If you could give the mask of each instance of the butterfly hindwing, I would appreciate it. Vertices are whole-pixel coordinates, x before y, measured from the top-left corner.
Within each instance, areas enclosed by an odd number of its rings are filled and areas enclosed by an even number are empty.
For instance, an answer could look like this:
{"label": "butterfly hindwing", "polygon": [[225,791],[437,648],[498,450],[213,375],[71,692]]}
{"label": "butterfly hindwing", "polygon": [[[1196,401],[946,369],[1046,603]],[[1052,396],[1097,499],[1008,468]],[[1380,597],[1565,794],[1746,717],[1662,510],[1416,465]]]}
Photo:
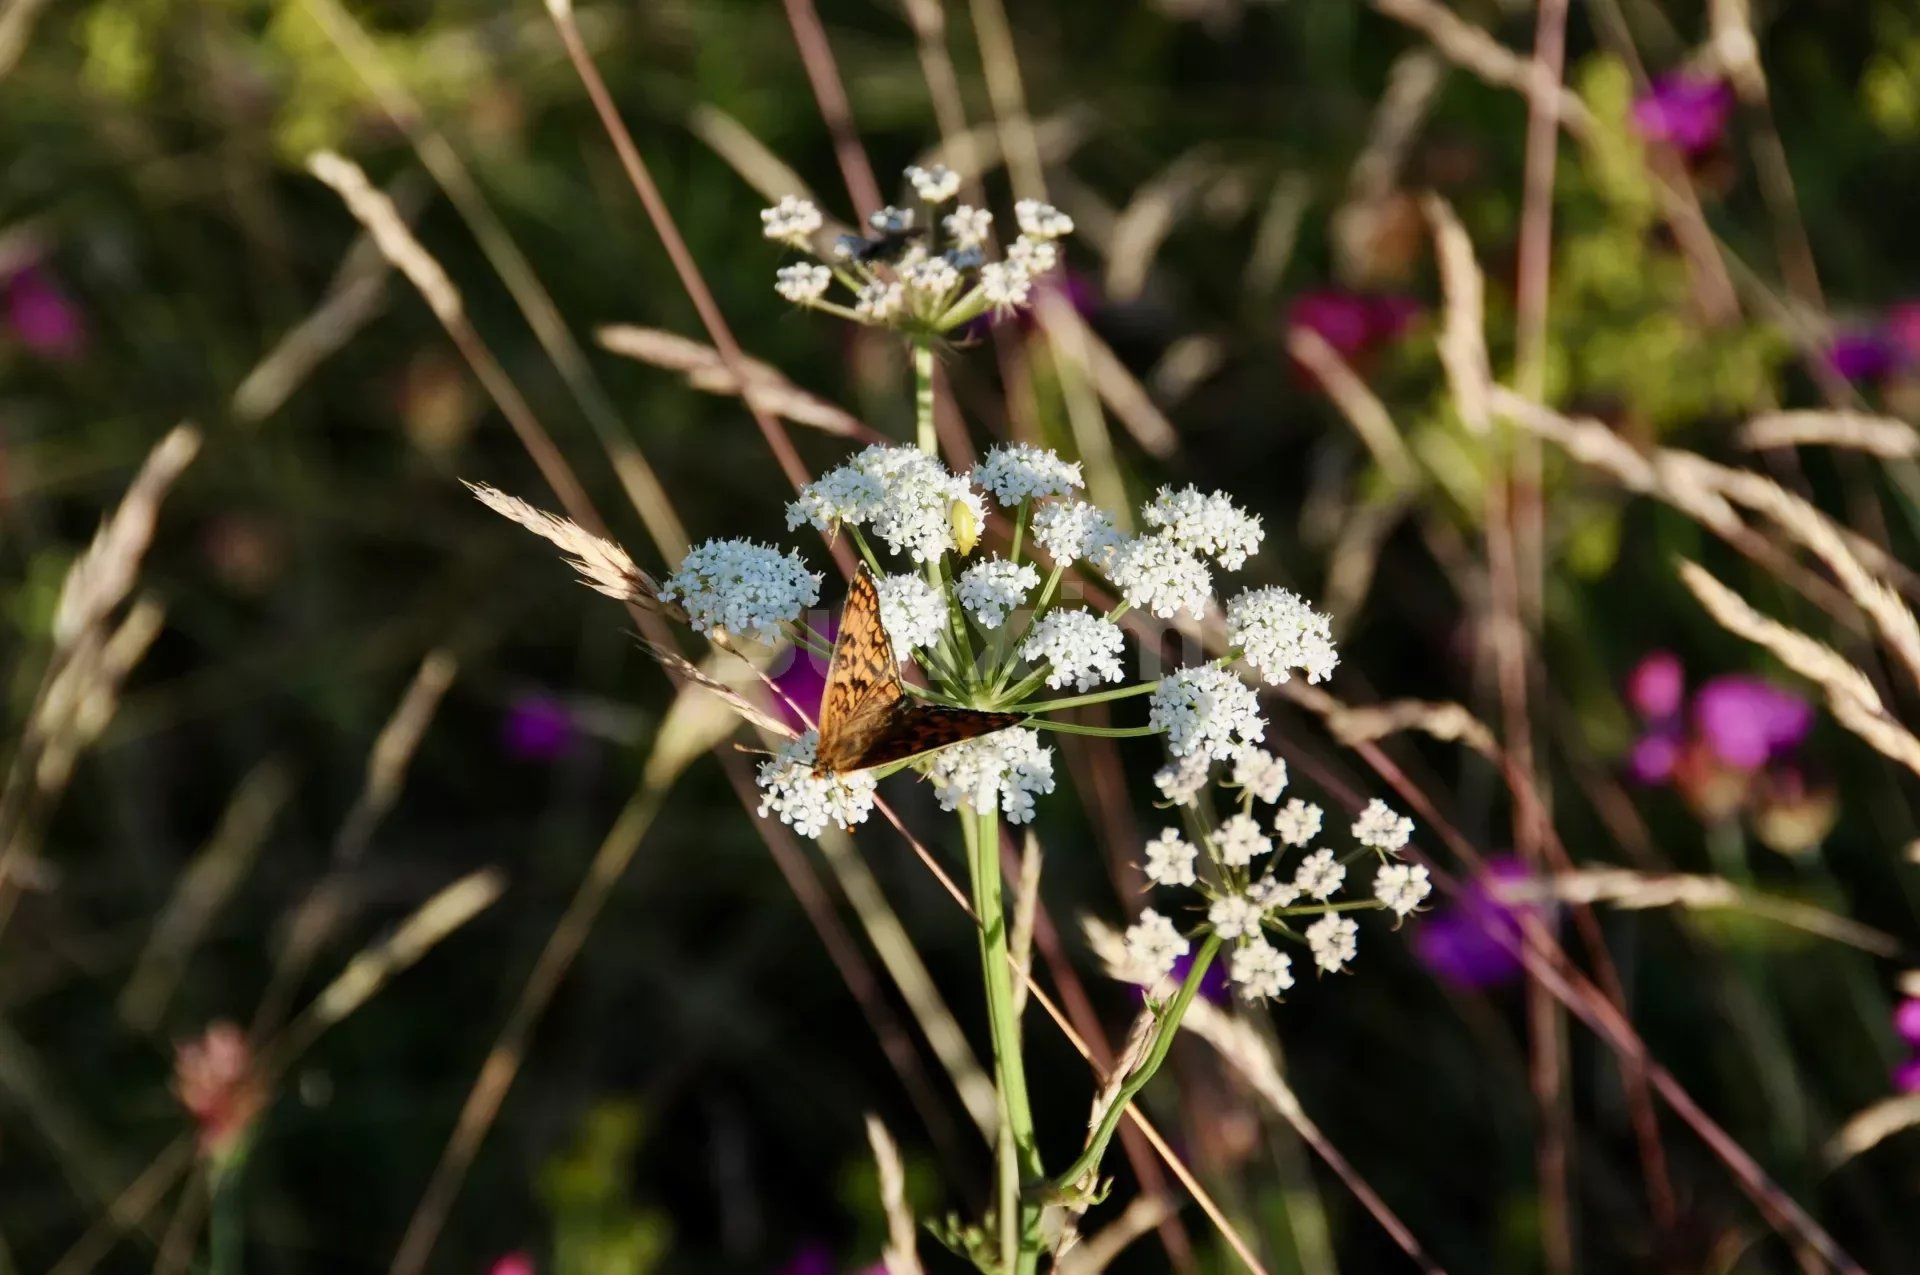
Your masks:
{"label": "butterfly hindwing", "polygon": [[904,700],[896,659],[881,618],[877,587],[870,572],[862,568],[851,584],[821,701],[817,769],[842,772],[861,768],[856,762],[872,740],[884,729],[893,711]]}
{"label": "butterfly hindwing", "polygon": [[815,771],[849,773],[909,757],[1000,730],[1024,720],[1024,715],[917,703],[907,697],[900,679],[897,661],[881,618],[877,587],[871,574],[863,568],[851,584],[822,697]]}

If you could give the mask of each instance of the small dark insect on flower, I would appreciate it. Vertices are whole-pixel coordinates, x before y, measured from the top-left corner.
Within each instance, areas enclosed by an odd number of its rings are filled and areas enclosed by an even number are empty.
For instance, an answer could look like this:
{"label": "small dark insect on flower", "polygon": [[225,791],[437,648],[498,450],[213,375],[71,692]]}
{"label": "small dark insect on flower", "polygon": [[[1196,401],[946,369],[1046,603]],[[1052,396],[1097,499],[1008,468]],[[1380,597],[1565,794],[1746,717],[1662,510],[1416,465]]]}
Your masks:
{"label": "small dark insect on flower", "polygon": [[911,246],[926,234],[923,228],[907,227],[899,230],[883,231],[868,236],[842,235],[835,242],[835,255],[841,259],[860,264],[893,263],[903,257]]}

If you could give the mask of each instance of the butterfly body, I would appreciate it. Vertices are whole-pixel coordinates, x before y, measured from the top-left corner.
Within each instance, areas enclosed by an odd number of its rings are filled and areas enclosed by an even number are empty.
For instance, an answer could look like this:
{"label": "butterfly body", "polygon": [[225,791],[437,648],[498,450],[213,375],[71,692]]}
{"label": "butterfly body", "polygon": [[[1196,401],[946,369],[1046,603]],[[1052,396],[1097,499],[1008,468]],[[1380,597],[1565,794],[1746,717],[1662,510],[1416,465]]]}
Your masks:
{"label": "butterfly body", "polygon": [[881,618],[877,587],[870,573],[862,568],[851,585],[821,702],[815,774],[849,773],[896,761],[1010,727],[1026,719],[1022,713],[984,711],[918,702],[907,695],[899,675],[897,660]]}

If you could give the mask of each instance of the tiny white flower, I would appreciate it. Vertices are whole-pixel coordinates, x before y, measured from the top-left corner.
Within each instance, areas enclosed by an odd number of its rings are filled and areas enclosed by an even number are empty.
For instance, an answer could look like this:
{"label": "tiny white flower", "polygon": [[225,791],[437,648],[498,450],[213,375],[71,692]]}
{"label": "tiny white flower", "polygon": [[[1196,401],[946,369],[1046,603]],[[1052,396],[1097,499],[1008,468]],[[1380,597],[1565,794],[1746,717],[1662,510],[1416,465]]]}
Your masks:
{"label": "tiny white flower", "polygon": [[1214,841],[1222,863],[1232,867],[1246,867],[1256,858],[1272,851],[1272,842],[1261,832],[1258,822],[1244,814],[1235,814],[1222,822],[1215,835]]}
{"label": "tiny white flower", "polygon": [[1357,954],[1358,925],[1351,920],[1330,912],[1306,929],[1305,936],[1316,964],[1321,970],[1329,973],[1337,972]]}
{"label": "tiny white flower", "polygon": [[929,167],[909,166],[905,171],[905,176],[920,197],[929,203],[938,204],[952,198],[958,192],[961,182],[960,175],[944,165],[938,164]]}
{"label": "tiny white flower", "polygon": [[831,281],[831,272],[826,266],[817,264],[794,264],[780,268],[776,273],[775,291],[783,298],[796,304],[807,304],[820,298],[826,291]]}
{"label": "tiny white flower", "polygon": [[1043,505],[1033,513],[1032,528],[1035,540],[1059,566],[1065,566],[1085,558],[1097,567],[1104,563],[1109,552],[1124,540],[1106,513],[1092,504],[1077,500]]}
{"label": "tiny white flower", "polygon": [[1247,746],[1235,752],[1232,782],[1247,791],[1258,801],[1270,804],[1277,802],[1288,782],[1289,777],[1285,761],[1262,748]]}
{"label": "tiny white flower", "polygon": [[983,265],[980,270],[980,283],[982,294],[990,305],[1001,310],[1027,305],[1031,298],[1031,277],[1026,270],[1011,262],[996,262]]}
{"label": "tiny white flower", "polygon": [[1247,895],[1266,909],[1282,908],[1292,906],[1300,897],[1300,887],[1291,881],[1281,881],[1270,873],[1248,887]]}
{"label": "tiny white flower", "polygon": [[1304,894],[1324,901],[1339,890],[1346,876],[1346,867],[1338,862],[1332,851],[1322,849],[1306,856],[1297,869],[1294,882]]}
{"label": "tiny white flower", "polygon": [[1052,241],[1022,235],[1006,248],[1006,262],[1030,278],[1048,273],[1058,264],[1058,249]]}
{"label": "tiny white flower", "polygon": [[964,250],[980,248],[985,242],[993,222],[991,211],[962,204],[956,206],[953,212],[943,219],[943,225],[957,248]]}
{"label": "tiny white flower", "polygon": [[1125,956],[1131,972],[1143,982],[1156,982],[1170,973],[1179,957],[1187,955],[1191,945],[1179,932],[1171,920],[1151,909],[1144,909],[1136,923],[1128,928],[1125,935]]}
{"label": "tiny white flower", "polygon": [[869,215],[867,224],[875,231],[884,234],[896,234],[912,229],[915,223],[915,211],[909,208],[901,208],[889,205]]}
{"label": "tiny white flower", "polygon": [[767,239],[785,242],[797,247],[806,247],[808,238],[820,230],[824,219],[812,201],[789,195],[781,198],[773,207],[762,210],[760,214],[763,225],[763,234]]}
{"label": "tiny white flower", "polygon": [[996,796],[1007,821],[1017,824],[1032,822],[1035,812],[1035,797],[1054,791],[1053,749],[1040,745],[1038,732],[1028,728],[1015,727],[945,747],[932,755],[926,775],[943,810],[951,811],[963,805],[973,806],[983,793]]}
{"label": "tiny white flower", "polygon": [[1145,873],[1149,880],[1161,885],[1193,885],[1197,880],[1194,867],[1198,852],[1197,847],[1181,838],[1176,830],[1169,828],[1161,831],[1156,838],[1146,844]]}
{"label": "tiny white flower", "polygon": [[1381,865],[1374,882],[1375,897],[1399,916],[1404,917],[1416,909],[1431,893],[1431,884],[1426,866],[1395,863]]}
{"label": "tiny white flower", "polygon": [[1257,935],[1260,930],[1263,909],[1260,904],[1242,895],[1223,895],[1210,904],[1208,922],[1222,939],[1229,939]]}
{"label": "tiny white flower", "polygon": [[1167,733],[1167,751],[1177,757],[1198,751],[1220,760],[1231,757],[1239,745],[1260,740],[1265,732],[1256,695],[1229,672],[1210,665],[1180,670],[1164,679],[1151,696],[1150,726]]}
{"label": "tiny white flower", "polygon": [[1243,651],[1245,659],[1269,685],[1287,683],[1295,669],[1304,673],[1310,683],[1320,683],[1337,667],[1338,659],[1331,633],[1329,617],[1292,592],[1278,586],[1247,590],[1227,603],[1227,627],[1229,644]]}
{"label": "tiny white flower", "polygon": [[758,813],[763,817],[772,813],[802,836],[817,838],[829,822],[845,830],[864,822],[872,809],[877,781],[870,772],[862,771],[846,775],[814,773],[817,732],[811,731],[783,745],[775,756],[759,763],[756,781],[763,794]]}
{"label": "tiny white flower", "polygon": [[1210,776],[1212,759],[1204,753],[1194,753],[1172,759],[1154,774],[1153,781],[1170,805],[1193,807],[1199,794],[1205,789]]}
{"label": "tiny white flower", "polygon": [[1213,557],[1227,570],[1237,570],[1259,547],[1264,535],[1259,516],[1244,513],[1223,493],[1203,493],[1191,486],[1178,490],[1162,486],[1154,500],[1142,508],[1142,519],[1150,526],[1161,528],[1170,539],[1195,553]]}
{"label": "tiny white flower", "polygon": [[899,273],[902,282],[909,291],[919,298],[934,300],[944,297],[960,285],[960,274],[954,265],[943,256],[921,258],[902,266]]}
{"label": "tiny white flower", "polygon": [[1302,847],[1310,843],[1321,831],[1323,820],[1323,810],[1317,805],[1294,797],[1276,814],[1273,825],[1283,841],[1290,846]]}
{"label": "tiny white flower", "polygon": [[943,593],[920,576],[905,573],[881,577],[876,580],[882,622],[897,655],[934,645],[947,626],[948,612]]}
{"label": "tiny white flower", "polygon": [[1363,845],[1383,852],[1397,853],[1408,844],[1414,831],[1413,821],[1396,813],[1377,797],[1371,801],[1350,829],[1353,837]]}
{"label": "tiny white flower", "polygon": [[1171,619],[1184,609],[1197,619],[1202,618],[1211,600],[1211,571],[1197,555],[1164,536],[1148,535],[1125,540],[1114,548],[1103,569],[1128,603],[1163,619]]}
{"label": "tiny white flower", "polygon": [[1039,574],[1031,564],[1014,562],[997,556],[985,559],[967,568],[959,578],[957,594],[962,605],[985,628],[998,628],[1039,583]]}
{"label": "tiny white flower", "polygon": [[875,444],[807,486],[787,510],[788,527],[809,523],[826,532],[839,524],[870,525],[894,553],[907,553],[918,562],[936,558],[954,546],[952,513],[955,500],[966,505],[977,527],[985,522],[985,500],[962,478],[950,474],[938,460],[911,446]]}
{"label": "tiny white flower", "polygon": [[862,319],[869,322],[884,322],[900,312],[904,304],[905,294],[901,283],[875,279],[862,286],[856,298],[855,312]]}
{"label": "tiny white flower", "polygon": [[1051,205],[1038,200],[1026,199],[1017,202],[1015,206],[1016,220],[1024,234],[1040,240],[1051,240],[1071,234],[1075,228],[1071,218]]}
{"label": "tiny white flower", "polygon": [[1013,507],[1026,499],[1065,495],[1084,486],[1081,463],[1064,461],[1054,450],[1025,444],[995,445],[973,471],[972,482],[991,493],[1003,507]]}
{"label": "tiny white flower", "polygon": [[800,617],[804,610],[818,601],[821,576],[809,571],[800,555],[741,539],[709,540],[688,552],[677,571],[661,584],[660,597],[681,604],[695,628],[710,635],[724,633],[750,636],[767,643],[780,640],[783,625]]}
{"label": "tiny white flower", "polygon": [[1030,663],[1047,665],[1046,685],[1057,690],[1071,681],[1077,691],[1086,691],[1102,682],[1120,682],[1125,674],[1120,658],[1126,640],[1120,625],[1086,610],[1052,610],[1034,623],[1020,649],[1020,655]]}
{"label": "tiny white flower", "polygon": [[1280,951],[1260,937],[1254,937],[1238,945],[1231,958],[1230,979],[1247,999],[1255,1000],[1276,997],[1294,985],[1290,955]]}

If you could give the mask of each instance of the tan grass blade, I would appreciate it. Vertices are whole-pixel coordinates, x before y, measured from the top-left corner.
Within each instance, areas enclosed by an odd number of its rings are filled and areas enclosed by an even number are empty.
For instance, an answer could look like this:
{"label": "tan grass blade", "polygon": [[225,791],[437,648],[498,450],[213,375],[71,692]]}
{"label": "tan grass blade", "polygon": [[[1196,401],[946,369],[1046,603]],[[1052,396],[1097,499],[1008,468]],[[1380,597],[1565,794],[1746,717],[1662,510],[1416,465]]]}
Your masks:
{"label": "tan grass blade", "polygon": [[1873,1148],[1888,1138],[1920,1125],[1920,1094],[1904,1094],[1881,1100],[1850,1117],[1825,1147],[1825,1157],[1829,1166],[1835,1168]]}
{"label": "tan grass blade", "polygon": [[877,1116],[870,1114],[866,1117],[866,1131],[876,1164],[882,1207],[887,1223],[887,1239],[882,1261],[888,1275],[923,1275],[917,1252],[917,1229],[905,1194],[905,1175],[897,1145]]}
{"label": "tan grass blade", "polygon": [[[611,352],[685,375],[690,386],[711,395],[739,397],[739,383],[713,347],[658,329],[629,325],[609,325],[596,330],[596,340]],[[792,384],[780,371],[761,361],[743,356],[742,360],[751,390],[748,401],[761,410],[833,435],[870,440],[879,437],[851,413]]]}
{"label": "tan grass blade", "polygon": [[624,548],[586,530],[573,521],[547,512],[485,484],[468,482],[464,485],[489,509],[539,535],[561,550],[567,561],[593,590],[614,599],[655,610],[663,609],[655,580],[636,566]]}
{"label": "tan grass blade", "polygon": [[1056,1259],[1056,1275],[1100,1275],[1133,1243],[1158,1227],[1173,1214],[1172,1206],[1162,1197],[1142,1195],[1130,1201],[1119,1217]]}
{"label": "tan grass blade", "polygon": [[52,630],[57,650],[64,651],[129,597],[142,560],[154,534],[160,504],[176,480],[198,453],[202,435],[191,425],[179,425],[164,436],[147,457],[116,510],[103,523],[89,547],[67,572],[56,606]]}
{"label": "tan grass blade", "polygon": [[1491,427],[1490,392],[1493,380],[1484,334],[1484,280],[1467,233],[1449,205],[1437,195],[1425,198],[1423,206],[1432,225],[1445,302],[1439,350],[1458,412],[1469,431],[1484,435]]}
{"label": "tan grass blade", "polygon": [[1849,411],[1783,411],[1761,415],[1749,420],[1739,433],[1740,445],[1753,450],[1806,446],[1822,446],[1867,453],[1884,459],[1906,459],[1920,456],[1920,432],[1903,420]]}

